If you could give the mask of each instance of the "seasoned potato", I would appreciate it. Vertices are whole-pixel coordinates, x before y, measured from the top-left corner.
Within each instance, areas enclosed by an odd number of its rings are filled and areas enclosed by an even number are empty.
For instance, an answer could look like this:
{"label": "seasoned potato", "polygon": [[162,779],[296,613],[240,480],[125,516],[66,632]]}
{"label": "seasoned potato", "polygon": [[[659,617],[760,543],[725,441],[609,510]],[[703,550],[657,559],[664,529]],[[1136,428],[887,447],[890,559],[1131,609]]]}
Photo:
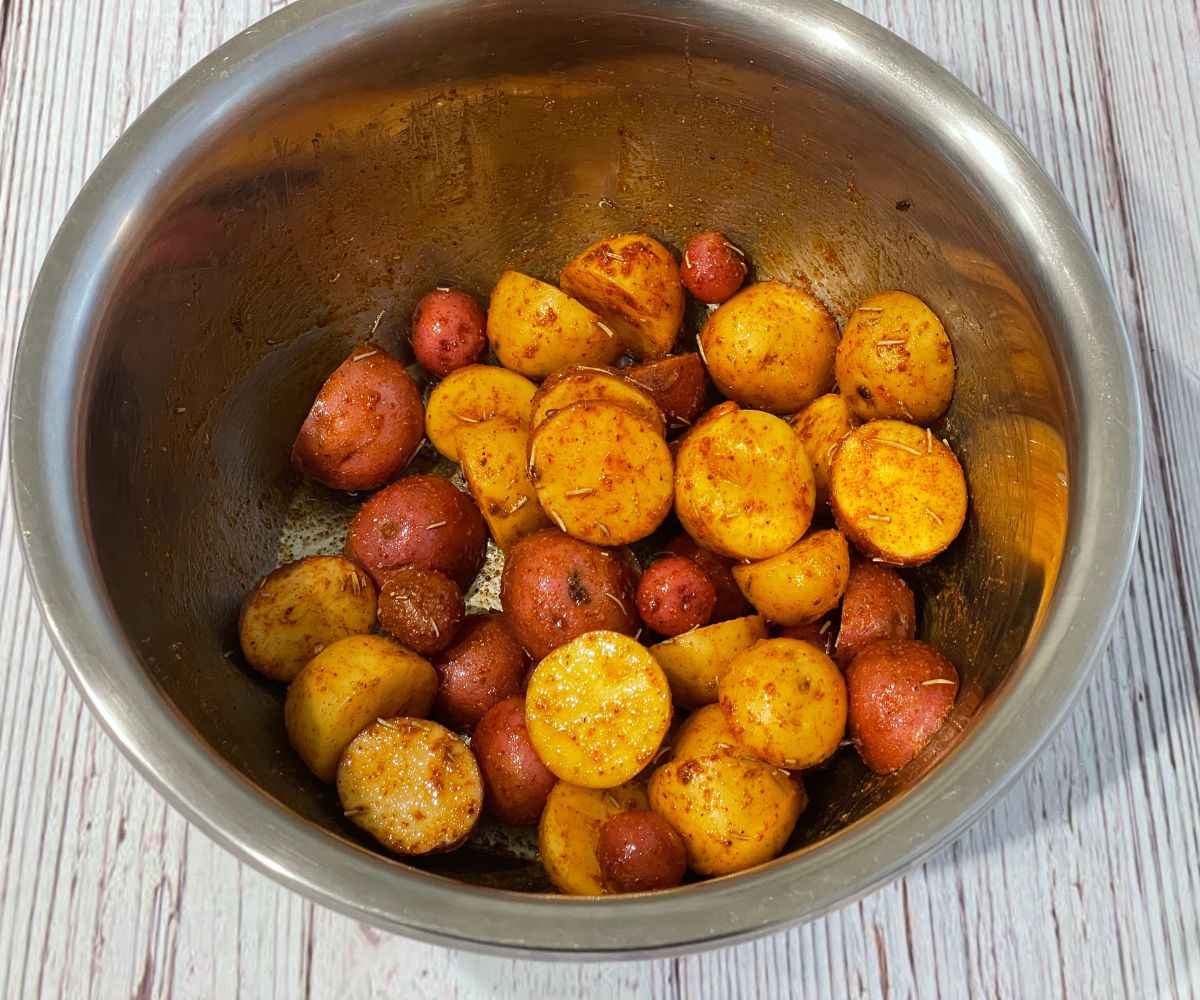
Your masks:
{"label": "seasoned potato", "polygon": [[303,668],[288,689],[285,701],[285,724],[289,739],[303,761],[319,779],[333,782],[339,757],[353,738],[374,719],[396,716],[425,716],[432,705],[437,685],[437,674],[429,662],[385,636],[362,636],[347,637],[326,647]]}
{"label": "seasoned potato", "polygon": [[537,823],[557,779],[537,755],[530,740],[525,719],[525,704],[523,696],[514,696],[499,702],[485,713],[474,730],[471,747],[478,760],[485,784],[485,808],[502,822],[514,825],[533,825]]}
{"label": "seasoned potato", "polygon": [[528,473],[527,453],[528,429],[513,418],[497,417],[460,427],[455,435],[456,449],[467,485],[498,547],[506,553],[518,540],[552,524],[540,505]]}
{"label": "seasoned potato", "polygon": [[829,476],[832,457],[838,443],[858,425],[859,421],[853,414],[845,398],[837,394],[830,393],[819,397],[791,420],[791,425],[800,439],[813,469],[817,503],[823,505],[829,502]]}
{"label": "seasoned potato", "polygon": [[487,341],[485,333],[486,317],[484,311],[470,295],[458,289],[439,288],[422,297],[413,312],[411,341],[416,359],[424,368],[437,377],[445,377],[453,371],[481,361],[487,352]]}
{"label": "seasoned potato", "polygon": [[718,681],[723,672],[737,655],[767,637],[767,627],[760,615],[729,620],[691,631],[651,646],[650,651],[667,675],[675,701],[683,708],[693,708],[716,701],[718,697]]}
{"label": "seasoned potato", "polygon": [[706,373],[698,353],[693,352],[664,358],[632,366],[624,370],[624,374],[648,391],[654,398],[665,418],[668,429],[691,426],[702,411],[706,389]]}
{"label": "seasoned potato", "polygon": [[781,626],[772,630],[772,637],[794,639],[809,642],[827,655],[833,655],[834,642],[837,631],[834,620],[837,616],[835,612],[831,612],[814,621],[794,626]]}
{"label": "seasoned potato", "polygon": [[902,421],[880,420],[866,423],[844,438],[834,454],[830,480],[831,508],[838,526],[864,554],[898,566],[924,564],[943,552],[958,535],[964,523],[967,509],[967,487],[962,469],[952,450],[926,430]]}
{"label": "seasoned potato", "polygon": [[783,849],[807,801],[800,779],[775,767],[743,755],[721,752],[711,755],[675,760],[656,769],[649,782],[650,807],[669,822],[684,840],[689,867],[698,874],[712,876],[734,873],[771,860]]}
{"label": "seasoned potato", "polygon": [[721,304],[740,291],[748,272],[743,252],[736,247],[720,232],[706,232],[692,238],[687,245],[683,257],[683,264],[680,270],[682,284],[697,300],[709,304]]}
{"label": "seasoned potato", "polygon": [[648,803],[645,786],[638,781],[607,789],[584,788],[560,781],[551,790],[539,822],[538,841],[540,859],[552,883],[562,892],[574,895],[600,895],[609,891],[595,853],[600,829],[612,817],[630,809],[647,809]]}
{"label": "seasoned potato", "polygon": [[849,732],[865,764],[878,773],[890,773],[903,767],[921,751],[945,721],[957,697],[959,676],[952,663],[940,652],[917,640],[894,639],[875,643],[857,655],[846,670],[846,681],[849,692]]}
{"label": "seasoned potato", "polygon": [[652,630],[666,636],[675,636],[707,624],[710,620],[716,603],[716,589],[710,577],[697,563],[683,556],[668,554],[657,559],[646,569],[639,582],[636,601],[642,621]]}
{"label": "seasoned potato", "polygon": [[719,554],[740,559],[764,559],[780,553],[800,539],[809,527],[814,511],[814,475],[797,437],[782,419],[760,411],[740,410],[703,420],[684,437],[678,453],[675,477],[675,510],[684,528],[701,545]]}
{"label": "seasoned potato", "polygon": [[627,810],[606,821],[600,829],[597,838],[596,854],[605,883],[614,892],[642,892],[675,887],[681,884],[686,871],[686,854],[683,842],[678,833],[659,815],[648,810]]}
{"label": "seasoned potato", "polygon": [[837,635],[835,659],[844,670],[858,653],[874,643],[887,639],[911,639],[915,636],[916,621],[914,593],[894,569],[869,561],[857,560],[852,563],[842,603],[840,625]]}
{"label": "seasoned potato", "polygon": [[454,644],[432,660],[440,678],[432,715],[451,726],[461,728],[473,728],[494,705],[522,691],[526,664],[524,652],[501,612],[467,616]]}
{"label": "seasoned potato", "polygon": [[732,730],[749,753],[771,764],[796,770],[815,766],[834,754],[844,736],[847,716],[847,687],[834,661],[810,643],[792,639],[778,638],[762,641],[735,657],[719,680],[720,703]]}
{"label": "seasoned potato", "polygon": [[407,566],[438,571],[450,577],[465,592],[481,568],[486,554],[487,530],[480,512],[471,499],[445,479],[430,475],[415,475],[402,479],[369,498],[351,522],[346,543],[346,555],[363,566],[380,585],[390,571]]}
{"label": "seasoned potato", "polygon": [[422,655],[440,652],[452,643],[465,613],[464,599],[461,590],[450,578],[439,572],[408,566],[392,571],[388,574],[380,591],[378,615],[381,627],[408,648]]}
{"label": "seasoned potato", "polygon": [[401,855],[421,855],[452,850],[466,840],[482,813],[483,783],[475,758],[462,740],[437,723],[423,718],[381,718],[365,728],[348,746],[337,767],[337,788],[345,816],[390,850]]}
{"label": "seasoned potato", "polygon": [[725,395],[743,405],[778,414],[795,413],[833,387],[834,356],[839,339],[837,325],[827,309],[810,294],[775,280],[751,285],[718,308],[706,322],[699,336],[700,349],[710,376]]}
{"label": "seasoned potato", "polygon": [[673,760],[681,760],[707,756],[723,752],[746,755],[746,750],[740,744],[736,736],[730,728],[724,712],[720,705],[716,702],[699,707],[686,718],[676,734],[671,752]]}
{"label": "seasoned potato", "polygon": [[443,456],[455,462],[459,461],[456,434],[460,428],[498,417],[509,418],[527,429],[533,398],[537,390],[535,384],[517,373],[495,366],[479,364],[461,368],[448,375],[431,392],[425,416],[425,430],[432,444]]}
{"label": "seasoned potato", "polygon": [[424,437],[424,408],[420,391],[402,364],[383,349],[361,343],[324,383],[295,440],[291,456],[293,466],[308,477],[334,489],[356,491],[375,489],[393,480],[417,452]]}
{"label": "seasoned potato", "polygon": [[560,285],[564,291],[595,312],[616,334],[621,343],[638,359],[656,358],[668,354],[682,328],[685,300],[678,268],[669,250],[651,237],[637,233],[606,238],[587,248],[564,268],[560,276]]}
{"label": "seasoned potato", "polygon": [[840,531],[831,529],[813,532],[779,555],[755,563],[733,566],[732,572],[743,593],[757,611],[770,621],[789,626],[812,622],[837,606],[846,588],[850,567],[850,553],[845,537]]}
{"label": "seasoned potato", "polygon": [[901,291],[887,291],[871,296],[857,308],[848,321],[836,355],[836,381],[849,406],[860,420],[895,418],[926,425],[940,417],[949,406],[954,388],[955,362],[951,344],[938,317],[920,299]]}
{"label": "seasoned potato", "polygon": [[602,402],[577,402],[545,419],[531,434],[529,448],[529,475],[546,514],[571,536],[599,545],[623,544],[644,538],[655,530],[670,513],[673,498],[672,459],[665,441],[657,428],[624,406]]}
{"label": "seasoned potato", "polygon": [[543,382],[534,398],[530,422],[531,429],[536,430],[546,418],[574,403],[587,401],[612,403],[623,406],[639,415],[665,437],[666,427],[664,416],[652,394],[616,369],[571,365],[554,373]]}
{"label": "seasoned potato", "polygon": [[625,351],[621,341],[593,311],[554,286],[509,270],[501,276],[492,292],[487,321],[487,336],[493,350],[504,367],[527,377],[540,379],[569,364],[609,365]]}
{"label": "seasoned potato", "polygon": [[616,632],[600,631],[585,634],[549,653],[532,671],[527,687],[526,720],[531,740],[538,755],[561,780],[588,787],[610,788],[630,780],[653,759],[671,723],[671,697],[667,679],[653,656],[635,640]]}
{"label": "seasoned potato", "polygon": [[731,572],[732,560],[703,549],[686,533],[677,536],[668,543],[665,550],[692,560],[704,570],[714,584],[716,595],[716,602],[710,619],[713,623],[744,616],[749,608]]}
{"label": "seasoned potato", "polygon": [[374,629],[376,618],[376,590],[370,578],[351,561],[337,556],[319,556],[306,558],[276,569],[258,582],[243,604],[238,623],[240,644],[248,664],[272,679],[290,682],[310,659],[331,643],[351,635],[371,633]]}

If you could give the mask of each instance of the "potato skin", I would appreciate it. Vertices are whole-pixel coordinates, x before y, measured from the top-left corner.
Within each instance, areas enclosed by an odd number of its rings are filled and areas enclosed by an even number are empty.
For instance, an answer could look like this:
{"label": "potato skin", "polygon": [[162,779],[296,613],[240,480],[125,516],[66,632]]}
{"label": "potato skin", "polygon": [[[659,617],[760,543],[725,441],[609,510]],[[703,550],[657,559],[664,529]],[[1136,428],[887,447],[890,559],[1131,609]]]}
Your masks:
{"label": "potato skin", "polygon": [[465,592],[483,565],[488,535],[484,520],[472,499],[440,476],[416,475],[404,478],[368,499],[351,522],[346,543],[346,555],[364,567],[381,586],[390,571],[406,566],[438,571],[450,577]]}
{"label": "potato skin", "polygon": [[944,722],[954,704],[958,690],[958,674],[952,663],[941,653],[922,642],[906,639],[892,639],[873,644],[858,654],[847,668],[846,679],[849,692],[849,731],[865,764],[877,773],[891,773],[903,767],[923,749]]}
{"label": "potato skin", "polygon": [[551,791],[558,780],[537,755],[529,738],[525,717],[525,700],[519,695],[498,702],[484,714],[475,728],[471,745],[483,776],[485,791],[485,809],[502,822],[520,826],[537,824]]}
{"label": "potato skin", "polygon": [[584,788],[560,781],[551,790],[539,822],[538,833],[539,854],[550,881],[562,892],[574,895],[600,895],[609,892],[596,855],[596,846],[600,828],[610,818],[626,810],[649,808],[645,785],[637,781],[609,789]]}
{"label": "potato skin", "polygon": [[706,232],[691,238],[685,250],[680,274],[684,288],[698,300],[708,304],[719,304],[725,302],[740,290],[747,276],[748,270],[743,254],[720,232]]}
{"label": "potato skin", "polygon": [[412,344],[416,360],[434,376],[443,377],[458,369],[482,360],[487,351],[487,341],[485,333],[486,316],[483,310],[471,296],[461,290],[440,288],[425,294],[415,307],[412,319]]}
{"label": "potato skin", "polygon": [[379,619],[381,627],[410,649],[424,656],[442,651],[452,643],[465,613],[465,607],[462,592],[450,578],[439,572],[412,567],[405,567],[389,572],[379,594]]}
{"label": "potato skin", "polygon": [[844,397],[831,393],[820,396],[790,421],[808,456],[813,470],[818,505],[826,505],[829,500],[829,476],[833,455],[839,442],[859,424]]}
{"label": "potato skin", "polygon": [[716,594],[716,602],[710,618],[711,624],[745,615],[749,609],[746,601],[731,572],[732,560],[704,549],[689,534],[675,536],[666,546],[667,551],[690,559],[702,568],[713,583]]}
{"label": "potato skin", "polygon": [[830,613],[815,621],[794,626],[777,626],[772,633],[773,637],[794,639],[808,642],[829,656],[833,655],[834,643],[837,630],[834,623],[835,613]]}
{"label": "potato skin", "polygon": [[436,656],[432,662],[440,677],[433,712],[434,717],[454,728],[471,729],[495,704],[522,692],[526,666],[525,654],[502,613],[469,615],[464,621],[453,645]]}
{"label": "potato skin", "polygon": [[837,634],[835,659],[844,670],[858,653],[874,643],[889,639],[914,639],[916,626],[915,600],[912,590],[894,569],[870,561],[854,560],[851,565],[848,581],[842,604],[840,626]]}
{"label": "potato skin", "polygon": [[639,582],[636,597],[637,607],[643,622],[652,630],[666,636],[674,636],[708,624],[716,603],[716,589],[710,577],[698,564],[682,556],[666,555],[655,560],[644,572]]}
{"label": "potato skin", "polygon": [[671,888],[680,885],[686,871],[686,854],[683,842],[676,831],[660,816],[648,810],[629,810],[618,814],[604,823],[598,834],[596,852],[602,874],[610,890],[617,893],[640,892]]}
{"label": "potato skin", "polygon": [[707,380],[705,369],[698,353],[693,352],[668,357],[631,366],[623,371],[625,375],[647,390],[654,398],[665,418],[668,431],[692,425],[703,409]]}
{"label": "potato skin", "polygon": [[685,708],[694,708],[718,700],[718,680],[735,656],[767,637],[767,627],[761,616],[753,615],[724,621],[690,631],[651,646],[650,650],[666,674],[676,703]]}
{"label": "potato skin", "polygon": [[416,453],[423,441],[425,412],[420,391],[402,364],[381,348],[361,343],[323,384],[294,442],[291,458],[293,466],[304,475],[336,490],[363,491],[379,488],[394,479]]}
{"label": "potato skin", "polygon": [[827,529],[810,533],[779,555],[758,562],[732,567],[732,573],[743,593],[757,611],[770,621],[787,626],[794,626],[814,621],[838,606],[846,587],[850,568],[850,553],[845,537],[839,530]]}
{"label": "potato skin", "polygon": [[528,428],[532,401],[537,389],[534,383],[515,372],[494,365],[476,364],[455,370],[432,389],[425,415],[425,429],[430,441],[440,454],[454,462],[459,462],[456,439],[458,430],[496,418],[511,419],[524,428]]}

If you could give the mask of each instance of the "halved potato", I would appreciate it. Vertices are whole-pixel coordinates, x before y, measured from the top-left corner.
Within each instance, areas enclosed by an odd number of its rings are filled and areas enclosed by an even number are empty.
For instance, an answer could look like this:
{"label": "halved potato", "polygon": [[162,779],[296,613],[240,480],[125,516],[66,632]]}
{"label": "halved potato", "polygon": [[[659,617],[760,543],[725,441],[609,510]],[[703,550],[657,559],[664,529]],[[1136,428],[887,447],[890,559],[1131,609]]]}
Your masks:
{"label": "halved potato", "polygon": [[829,495],[829,474],[833,453],[838,443],[860,423],[851,410],[845,398],[835,393],[830,393],[819,397],[790,421],[804,448],[813,469],[817,504],[827,504]]}
{"label": "halved potato", "polygon": [[958,535],[965,521],[968,497],[964,472],[952,450],[928,430],[903,421],[879,420],[864,424],[840,442],[832,463],[830,486],[831,507],[838,526],[856,546],[868,556],[895,565],[913,566],[926,563],[944,551]]}
{"label": "halved potato", "polygon": [[347,637],[325,648],[302,669],[290,686],[285,700],[284,719],[290,742],[315,776],[331,783],[335,778],[339,756],[354,737],[376,718],[398,716],[423,716],[430,711],[437,688],[437,673],[428,661],[388,638],[375,635]]}
{"label": "halved potato", "polygon": [[633,355],[640,360],[660,357],[669,353],[682,327],[685,303],[685,297],[676,261],[668,249],[651,237],[640,234],[626,234],[603,239],[586,249],[566,266],[560,276],[560,284],[564,291],[598,314]]}
{"label": "halved potato", "polygon": [[687,717],[676,733],[671,750],[672,758],[678,760],[707,756],[723,752],[746,755],[746,752],[729,726],[723,710],[718,703],[701,706]]}
{"label": "halved potato", "polygon": [[589,401],[609,402],[626,407],[641,416],[665,437],[666,429],[664,415],[651,393],[617,370],[579,365],[571,365],[552,374],[543,382],[534,398],[530,422],[531,428],[535,431],[546,418],[576,402]]}
{"label": "halved potato", "polygon": [[497,417],[474,424],[462,425],[455,434],[456,448],[469,490],[484,518],[496,545],[505,552],[520,539],[552,524],[540,505],[528,474],[527,459],[528,429],[518,421],[508,417]]}
{"label": "halved potato", "polygon": [[595,852],[600,829],[610,818],[628,810],[650,808],[645,787],[640,781],[605,789],[586,788],[560,781],[551,790],[539,822],[538,841],[540,859],[552,883],[562,892],[574,895],[599,895],[608,892]]}
{"label": "halved potato", "polygon": [[813,622],[838,605],[846,588],[850,565],[850,555],[845,536],[840,531],[829,529],[811,533],[779,555],[755,563],[733,565],[732,573],[744,595],[765,618],[780,625],[793,626]]}
{"label": "halved potato", "polygon": [[624,350],[622,342],[593,311],[552,285],[509,270],[501,276],[492,292],[487,318],[487,336],[492,349],[504,367],[525,376],[540,379],[569,364],[606,365],[616,360]]}
{"label": "halved potato", "polygon": [[559,779],[587,787],[610,788],[628,781],[652,760],[670,726],[672,711],[668,680],[653,656],[633,638],[610,631],[588,632],[552,651],[537,664],[530,676],[526,694],[526,725],[536,753]]}
{"label": "halved potato", "polygon": [[459,461],[455,435],[461,427],[473,425],[495,417],[506,417],[528,428],[532,401],[538,386],[518,374],[495,365],[468,365],[451,373],[433,388],[426,409],[426,433],[433,445],[444,456],[454,462]]}
{"label": "halved potato", "polygon": [[755,615],[724,621],[687,632],[649,647],[650,651],[666,674],[675,700],[683,708],[694,708],[716,701],[718,696],[718,682],[721,672],[736,655],[767,636],[767,625],[761,616]]}
{"label": "halved potato", "polygon": [[529,474],[540,502],[549,517],[571,536],[598,545],[610,546],[636,541],[652,533],[670,513],[673,494],[671,454],[660,431],[633,411],[614,403],[579,401],[545,419],[529,438]]}
{"label": "halved potato", "polygon": [[477,762],[467,745],[442,725],[425,719],[401,717],[381,719],[367,726],[347,747],[337,768],[337,788],[345,816],[393,852],[403,855],[420,855],[451,850],[465,841],[482,813],[484,788]]}

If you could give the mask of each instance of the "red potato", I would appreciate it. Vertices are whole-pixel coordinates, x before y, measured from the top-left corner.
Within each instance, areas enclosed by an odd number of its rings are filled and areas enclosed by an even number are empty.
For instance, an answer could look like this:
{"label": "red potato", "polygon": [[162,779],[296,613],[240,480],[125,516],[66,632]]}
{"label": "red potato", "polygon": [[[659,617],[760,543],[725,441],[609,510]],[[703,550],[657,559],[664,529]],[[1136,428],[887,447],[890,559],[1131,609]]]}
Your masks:
{"label": "red potato", "polygon": [[471,746],[479,763],[485,790],[485,809],[502,822],[517,825],[533,825],[538,823],[550,792],[558,780],[535,753],[526,728],[524,697],[514,696],[499,702],[485,713],[474,730]]}
{"label": "red potato", "polygon": [[469,496],[455,488],[448,480],[433,475],[416,475],[402,479],[368,499],[350,524],[345,554],[360,564],[380,586],[390,571],[406,566],[439,571],[450,577],[465,593],[483,565],[488,536],[483,517]]}
{"label": "red potato", "polygon": [[381,627],[410,649],[425,656],[442,651],[452,643],[465,613],[464,599],[461,591],[454,581],[442,573],[415,567],[405,567],[389,573],[380,591],[378,615]]}
{"label": "red potato", "polygon": [[629,367],[622,372],[650,392],[665,417],[669,429],[691,426],[702,411],[707,384],[706,372],[699,354],[695,352],[668,357]]}
{"label": "red potato", "polygon": [[889,639],[914,639],[916,626],[915,599],[911,589],[895,570],[872,561],[856,560],[851,565],[847,586],[842,601],[841,619],[836,641],[835,658],[844,670],[861,651],[874,643]]}
{"label": "red potato", "polygon": [[363,491],[379,488],[394,479],[418,451],[424,437],[424,407],[420,391],[402,364],[381,348],[361,343],[323,384],[294,442],[291,458],[293,466],[304,475],[331,488],[348,491]]}
{"label": "red potato", "polygon": [[450,288],[439,288],[427,294],[418,303],[412,316],[412,344],[416,360],[429,372],[440,378],[458,369],[481,361],[487,352],[486,325],[486,314],[477,302],[465,292]]}
{"label": "red potato", "polygon": [[710,621],[717,599],[716,588],[710,576],[693,560],[680,555],[668,554],[657,559],[647,568],[638,584],[636,599],[638,610],[643,622],[651,629],[663,635],[674,636],[705,625]]}
{"label": "red potato", "polygon": [[779,626],[773,629],[773,636],[779,638],[791,638],[811,643],[827,655],[832,656],[836,631],[831,615],[827,615],[813,622],[792,626]]}
{"label": "red potato", "polygon": [[608,888],[615,892],[639,892],[670,888],[680,885],[686,871],[686,851],[681,837],[667,821],[652,811],[635,809],[619,813],[605,822],[600,828],[596,846],[596,856]]}
{"label": "red potato", "polygon": [[908,764],[928,743],[946,719],[956,699],[959,681],[956,669],[942,653],[917,640],[894,639],[875,643],[858,654],[848,667],[845,674],[849,699],[848,732],[865,764],[880,775],[893,772]]}
{"label": "red potato", "polygon": [[748,271],[744,256],[724,235],[718,232],[707,232],[691,238],[685,250],[680,275],[684,287],[699,301],[710,304],[720,304],[733,296],[744,284]]}
{"label": "red potato", "polygon": [[711,624],[743,616],[747,613],[748,603],[733,577],[730,567],[733,561],[702,548],[688,534],[682,534],[667,544],[667,551],[690,559],[706,572],[712,581],[716,592],[716,601],[710,619]]}
{"label": "red potato", "polygon": [[467,616],[453,645],[432,660],[440,678],[433,710],[434,717],[456,728],[473,728],[495,704],[522,692],[526,663],[523,650],[501,612]]}

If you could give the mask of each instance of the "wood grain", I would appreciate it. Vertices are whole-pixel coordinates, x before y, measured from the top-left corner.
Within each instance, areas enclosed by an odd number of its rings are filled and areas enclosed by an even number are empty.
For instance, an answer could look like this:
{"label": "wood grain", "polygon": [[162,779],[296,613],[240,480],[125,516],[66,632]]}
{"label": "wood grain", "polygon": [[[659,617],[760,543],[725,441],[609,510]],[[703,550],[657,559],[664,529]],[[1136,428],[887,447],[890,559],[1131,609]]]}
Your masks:
{"label": "wood grain", "polygon": [[[20,567],[7,482],[0,503],[0,675],[0,996],[136,997],[327,996],[497,997],[942,996],[1183,996],[1200,994],[1200,679],[1196,630],[1200,610],[1200,534],[1194,510],[1200,483],[1200,214],[1200,8],[1191,0],[944,0],[861,0],[851,4],[911,40],[977,90],[1021,135],[1058,182],[1097,247],[1137,344],[1149,407],[1146,511],[1130,591],[1097,677],[1071,719],[1031,770],[971,832],[905,879],[824,919],[751,944],[674,961],[562,966],[484,958],[393,938],[309,904],[240,864],[186,824],[134,773],[88,715],[55,658]],[[180,73],[225,39],[283,3],[269,0],[3,0],[0,34],[0,370],[9,371],[21,316],[53,232],[92,167],[134,116]]]}

